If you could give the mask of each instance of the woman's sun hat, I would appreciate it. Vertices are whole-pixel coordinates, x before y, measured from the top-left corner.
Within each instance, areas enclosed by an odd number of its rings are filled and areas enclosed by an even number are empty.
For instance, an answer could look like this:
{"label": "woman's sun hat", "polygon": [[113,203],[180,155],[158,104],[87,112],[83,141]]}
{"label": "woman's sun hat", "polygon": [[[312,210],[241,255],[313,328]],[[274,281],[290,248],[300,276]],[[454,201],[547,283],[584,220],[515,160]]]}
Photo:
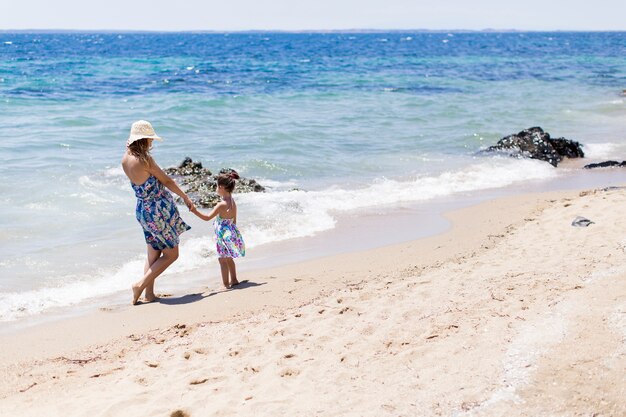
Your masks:
{"label": "woman's sun hat", "polygon": [[130,131],[130,135],[127,141],[127,146],[138,140],[146,138],[161,140],[163,139],[156,135],[155,131],[150,122],[144,120],[140,120],[133,123]]}

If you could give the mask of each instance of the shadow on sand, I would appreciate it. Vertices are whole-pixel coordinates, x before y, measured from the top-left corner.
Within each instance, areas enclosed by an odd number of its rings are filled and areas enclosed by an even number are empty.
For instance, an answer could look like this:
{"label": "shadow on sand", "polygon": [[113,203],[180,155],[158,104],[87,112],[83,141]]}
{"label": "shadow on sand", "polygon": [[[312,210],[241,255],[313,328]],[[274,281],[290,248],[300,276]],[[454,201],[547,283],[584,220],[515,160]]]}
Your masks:
{"label": "shadow on sand", "polygon": [[201,293],[186,294],[186,295],[178,297],[166,297],[158,298],[156,301],[161,304],[170,305],[176,305],[187,304],[199,301],[205,298],[227,292],[265,285],[265,282],[261,283],[252,282],[248,280],[243,280],[238,284],[234,286],[229,289],[224,289],[219,291],[215,291],[207,294]]}
{"label": "shadow on sand", "polygon": [[208,294],[207,297],[217,295],[221,293],[224,293],[237,290],[240,290],[253,287],[261,286],[266,284],[266,282],[260,283],[252,282],[248,280],[243,280],[238,283],[240,284],[235,285],[228,289],[223,289],[219,291],[215,291]]}
{"label": "shadow on sand", "polygon": [[187,304],[199,301],[209,296],[201,293],[195,293],[193,294],[187,294],[183,296],[177,297],[168,297],[160,298],[156,301],[161,304],[174,305]]}

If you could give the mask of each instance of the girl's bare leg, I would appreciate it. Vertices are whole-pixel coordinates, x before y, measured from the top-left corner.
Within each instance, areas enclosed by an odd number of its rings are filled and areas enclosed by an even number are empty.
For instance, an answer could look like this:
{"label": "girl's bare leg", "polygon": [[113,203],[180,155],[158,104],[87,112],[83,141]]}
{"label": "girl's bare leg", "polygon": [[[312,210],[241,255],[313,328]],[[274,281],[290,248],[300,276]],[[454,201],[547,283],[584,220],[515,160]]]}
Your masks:
{"label": "girl's bare leg", "polygon": [[229,277],[228,258],[218,258],[219,263],[220,265],[222,280],[223,280],[223,284],[226,288],[230,288],[229,281]]}
{"label": "girl's bare leg", "polygon": [[237,279],[236,266],[233,258],[227,258],[228,272],[229,270],[230,278],[229,285],[231,286],[239,284],[239,282]]}
{"label": "girl's bare leg", "polygon": [[[146,262],[144,268],[144,276],[150,267],[161,255],[162,251],[153,249],[151,246],[147,245],[147,257]],[[145,289],[145,296],[147,301],[150,302],[154,301],[156,298],[154,291],[154,279]]]}
{"label": "girl's bare leg", "polygon": [[133,305],[137,304],[139,298],[144,289],[151,285],[154,286],[154,280],[170,265],[179,257],[178,247],[173,248],[169,248],[161,251],[162,255],[147,269],[142,280],[136,283],[132,286],[133,294]]}

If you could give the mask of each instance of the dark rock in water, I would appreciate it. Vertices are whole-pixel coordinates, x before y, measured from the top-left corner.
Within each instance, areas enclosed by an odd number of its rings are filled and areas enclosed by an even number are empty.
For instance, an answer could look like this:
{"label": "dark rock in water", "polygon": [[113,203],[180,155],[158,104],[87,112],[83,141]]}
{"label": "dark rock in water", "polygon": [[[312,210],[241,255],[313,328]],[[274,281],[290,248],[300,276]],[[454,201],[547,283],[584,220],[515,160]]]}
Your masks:
{"label": "dark rock in water", "polygon": [[571,225],[575,227],[587,227],[591,224],[594,224],[594,222],[586,218],[579,216],[578,216],[573,220]]}
{"label": "dark rock in water", "polygon": [[584,158],[584,153],[582,150],[581,146],[578,142],[570,140],[563,138],[559,138],[555,139],[548,139],[558,154],[563,157],[572,158]]}
{"label": "dark rock in water", "polygon": [[[209,208],[215,206],[220,200],[220,196],[216,193],[217,185],[217,175],[213,175],[210,170],[204,168],[200,162],[195,162],[187,156],[178,167],[171,167],[163,170],[169,175],[183,188],[192,201],[200,208]],[[237,182],[234,193],[256,192],[264,192],[265,188],[253,179],[240,178]],[[182,205],[182,199],[176,196],[176,201]],[[220,173],[232,171],[232,169],[222,169]]]}
{"label": "dark rock in water", "polygon": [[549,134],[539,127],[533,127],[519,132],[519,133],[507,136],[499,140],[497,144],[486,149],[486,152],[504,152],[512,156],[518,157],[522,157],[546,161],[556,167],[565,157],[572,158],[584,157],[584,153],[579,143],[574,141],[563,138],[551,139]]}
{"label": "dark rock in water", "polygon": [[626,161],[622,161],[621,163],[617,161],[616,161],[611,160],[602,162],[598,163],[594,163],[590,164],[584,166],[585,169],[601,168],[610,167],[626,167]]}
{"label": "dark rock in water", "polygon": [[186,157],[180,165],[176,168],[168,168],[166,172],[171,173],[177,175],[185,176],[196,175],[206,175],[210,176],[212,174],[208,169],[204,168],[200,162],[194,162],[190,157]]}

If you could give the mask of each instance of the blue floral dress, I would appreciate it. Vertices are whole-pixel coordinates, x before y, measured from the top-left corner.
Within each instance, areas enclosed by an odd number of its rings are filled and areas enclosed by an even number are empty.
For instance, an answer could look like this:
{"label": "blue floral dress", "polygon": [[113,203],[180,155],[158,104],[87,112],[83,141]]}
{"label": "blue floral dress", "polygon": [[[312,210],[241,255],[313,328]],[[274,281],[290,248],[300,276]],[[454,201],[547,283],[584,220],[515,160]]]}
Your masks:
{"label": "blue floral dress", "polygon": [[236,258],[245,256],[245,244],[241,235],[233,219],[226,219],[222,218],[218,215],[214,221],[214,225],[216,236],[216,243],[218,256],[221,258]]}
{"label": "blue floral dress", "polygon": [[139,185],[131,184],[137,198],[136,213],[136,217],[143,229],[145,239],[146,243],[156,250],[161,250],[178,246],[180,234],[190,229],[180,216],[178,210],[171,194],[157,178],[151,175],[143,184]]}

